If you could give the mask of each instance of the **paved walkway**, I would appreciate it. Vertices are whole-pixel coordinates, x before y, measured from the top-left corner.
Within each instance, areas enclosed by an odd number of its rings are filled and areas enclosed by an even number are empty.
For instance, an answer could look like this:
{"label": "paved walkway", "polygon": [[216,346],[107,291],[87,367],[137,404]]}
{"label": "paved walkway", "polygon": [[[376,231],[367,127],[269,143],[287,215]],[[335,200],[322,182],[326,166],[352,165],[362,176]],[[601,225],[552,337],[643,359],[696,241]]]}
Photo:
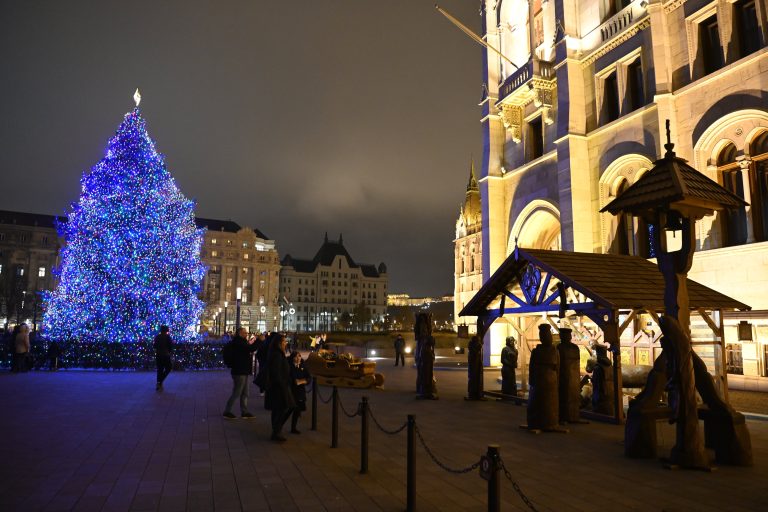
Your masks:
{"label": "paved walkway", "polygon": [[[359,475],[359,418],[340,417],[340,447],[330,449],[330,407],[322,404],[319,413],[319,432],[309,432],[309,410],[301,422],[302,434],[281,445],[269,442],[268,416],[257,393],[251,398],[255,420],[226,421],[220,416],[231,382],[225,371],[171,373],[163,393],[155,393],[153,373],[60,371],[0,375],[0,511],[68,510],[150,510],[399,511],[405,508],[405,432],[388,437],[371,425],[370,474]],[[570,434],[531,434],[518,428],[525,418],[525,408],[495,401],[465,402],[466,372],[438,371],[440,401],[415,401],[413,395],[415,373],[412,368],[392,368],[389,360],[378,363],[388,379],[384,391],[341,390],[342,404],[351,411],[363,394],[369,396],[373,413],[386,428],[399,427],[412,412],[429,447],[448,465],[459,468],[476,462],[489,443],[500,443],[502,458],[516,481],[540,511],[592,510],[653,510],[678,511],[764,510],[768,499],[768,421],[748,421],[756,463],[753,468],[723,467],[712,473],[664,470],[656,460],[630,460],[623,457],[623,428],[599,423],[572,426]],[[417,453],[417,510],[486,510],[486,484],[476,473],[453,475],[435,465],[419,445]],[[527,510],[508,480],[502,479],[502,510]],[[665,454],[673,442],[673,430],[662,422],[660,439]],[[495,372],[486,372],[487,388],[495,388]]]}

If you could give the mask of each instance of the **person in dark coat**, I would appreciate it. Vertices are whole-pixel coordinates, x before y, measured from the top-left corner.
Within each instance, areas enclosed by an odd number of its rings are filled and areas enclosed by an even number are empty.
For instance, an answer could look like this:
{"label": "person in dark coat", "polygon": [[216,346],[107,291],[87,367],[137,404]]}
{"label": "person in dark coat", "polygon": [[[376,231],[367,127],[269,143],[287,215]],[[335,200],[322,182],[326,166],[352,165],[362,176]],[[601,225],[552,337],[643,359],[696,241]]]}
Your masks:
{"label": "person in dark coat", "polygon": [[405,366],[404,360],[405,350],[405,344],[404,339],[402,335],[398,334],[396,338],[394,343],[395,355],[395,366],[398,366],[398,363],[401,362],[403,367]]}
{"label": "person in dark coat", "polygon": [[253,357],[253,353],[256,349],[255,338],[249,340],[246,338],[247,332],[244,327],[240,327],[230,343],[233,343],[231,374],[233,382],[233,387],[232,392],[226,404],[223,416],[228,419],[234,419],[237,417],[231,412],[235,402],[239,397],[242,418],[249,419],[255,417],[248,411],[249,384],[248,386],[249,377],[252,373]]}
{"label": "person in dark coat", "polygon": [[274,333],[269,342],[269,351],[267,361],[267,372],[265,402],[265,408],[271,411],[271,419],[272,429],[271,440],[277,442],[283,442],[287,440],[281,435],[282,427],[291,415],[296,403],[291,388],[291,376],[290,363],[285,353],[287,345],[287,338],[282,333]]}
{"label": "person in dark coat", "polygon": [[253,383],[257,385],[262,396],[264,395],[266,387],[267,371],[267,359],[269,352],[270,341],[274,337],[270,334],[269,336],[260,335],[258,339],[259,341],[257,344],[256,357],[258,369]]}
{"label": "person in dark coat", "polygon": [[156,390],[160,392],[163,388],[163,382],[171,371],[172,367],[171,355],[173,348],[173,343],[169,333],[169,327],[165,325],[160,327],[160,333],[154,339],[153,343],[156,355],[157,379]]}
{"label": "person in dark coat", "polygon": [[301,434],[297,427],[297,423],[302,412],[306,410],[306,386],[309,382],[310,378],[309,372],[304,368],[302,356],[299,352],[295,351],[290,354],[291,368],[291,388],[296,405],[292,412],[291,428],[290,432],[294,434]]}

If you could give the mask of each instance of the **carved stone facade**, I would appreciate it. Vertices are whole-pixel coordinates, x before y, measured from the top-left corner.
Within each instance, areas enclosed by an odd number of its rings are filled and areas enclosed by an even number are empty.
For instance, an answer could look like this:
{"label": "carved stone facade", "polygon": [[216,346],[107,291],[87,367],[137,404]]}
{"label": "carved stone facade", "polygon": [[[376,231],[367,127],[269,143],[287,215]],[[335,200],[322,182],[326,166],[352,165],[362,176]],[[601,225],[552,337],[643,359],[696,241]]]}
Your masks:
{"label": "carved stone facade", "polygon": [[[527,33],[527,56],[515,52],[514,66],[488,49],[484,77],[487,94],[480,107],[486,153],[478,177],[482,209],[482,276],[485,282],[515,247],[558,248],[569,251],[626,253],[649,257],[646,241],[650,227],[637,218],[603,216],[598,210],[648,170],[663,151],[664,122],[669,118],[677,154],[689,160],[695,168],[745,198],[751,205],[740,212],[722,213],[697,224],[697,251],[689,277],[752,306],[750,314],[727,314],[724,320],[730,370],[745,375],[731,379],[732,386],[768,376],[768,299],[763,292],[768,283],[768,213],[768,139],[768,47],[768,10],[765,0],[717,0],[713,2],[642,0],[530,0],[523,15],[519,2],[504,0],[482,3],[483,35],[490,45],[505,51],[511,25]],[[626,362],[639,363],[654,359],[653,337],[660,331],[652,320],[644,318],[622,355]],[[495,322],[486,341],[487,363],[495,363],[507,335],[522,336],[509,323]],[[535,340],[535,331],[518,318],[511,321]]]}
{"label": "carved stone facade", "polygon": [[479,189],[475,174],[474,163],[472,163],[464,202],[461,206],[459,216],[457,220],[454,244],[454,313],[453,317],[456,325],[467,325],[470,333],[476,333],[476,324],[458,316],[458,312],[465,306],[482,284],[482,230],[481,201]]}

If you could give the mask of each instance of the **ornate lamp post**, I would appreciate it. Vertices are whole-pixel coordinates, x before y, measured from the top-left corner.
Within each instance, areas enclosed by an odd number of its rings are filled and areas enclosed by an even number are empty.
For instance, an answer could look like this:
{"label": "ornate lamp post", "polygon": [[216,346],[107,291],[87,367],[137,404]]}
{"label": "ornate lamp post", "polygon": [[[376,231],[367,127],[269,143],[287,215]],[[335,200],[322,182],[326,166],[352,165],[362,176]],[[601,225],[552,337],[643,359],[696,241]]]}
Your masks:
{"label": "ornate lamp post", "polygon": [[227,313],[228,301],[224,301],[224,331],[227,332]]}
{"label": "ornate lamp post", "polygon": [[242,288],[237,286],[236,293],[236,332],[240,327],[240,311],[242,296]]}

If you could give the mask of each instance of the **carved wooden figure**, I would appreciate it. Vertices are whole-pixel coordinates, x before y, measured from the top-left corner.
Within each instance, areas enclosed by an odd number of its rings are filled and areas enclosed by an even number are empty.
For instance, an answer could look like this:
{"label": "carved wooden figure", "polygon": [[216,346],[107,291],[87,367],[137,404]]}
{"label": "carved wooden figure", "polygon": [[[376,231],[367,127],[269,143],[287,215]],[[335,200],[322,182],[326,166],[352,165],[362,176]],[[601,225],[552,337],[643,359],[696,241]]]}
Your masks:
{"label": "carved wooden figure", "polygon": [[472,400],[479,400],[483,399],[483,374],[482,351],[483,343],[479,336],[473,336],[468,345],[468,394],[467,399]]}
{"label": "carved wooden figure", "polygon": [[516,346],[516,341],[514,337],[510,336],[506,338],[506,345],[501,352],[501,360],[502,368],[501,372],[502,378],[502,393],[513,396],[517,396],[516,369],[518,365],[518,350]]}
{"label": "carved wooden figure", "polygon": [[578,346],[571,341],[571,329],[565,328],[559,328],[560,342],[557,348],[560,360],[559,377],[559,422],[575,423],[580,421],[580,371],[579,367],[580,359],[580,352]]}
{"label": "carved wooden figure", "polygon": [[559,354],[553,344],[552,335],[548,325],[539,325],[539,332],[541,344],[534,348],[531,354],[529,369],[529,398],[527,410],[528,429],[558,431],[559,419],[558,381],[559,367]]}

